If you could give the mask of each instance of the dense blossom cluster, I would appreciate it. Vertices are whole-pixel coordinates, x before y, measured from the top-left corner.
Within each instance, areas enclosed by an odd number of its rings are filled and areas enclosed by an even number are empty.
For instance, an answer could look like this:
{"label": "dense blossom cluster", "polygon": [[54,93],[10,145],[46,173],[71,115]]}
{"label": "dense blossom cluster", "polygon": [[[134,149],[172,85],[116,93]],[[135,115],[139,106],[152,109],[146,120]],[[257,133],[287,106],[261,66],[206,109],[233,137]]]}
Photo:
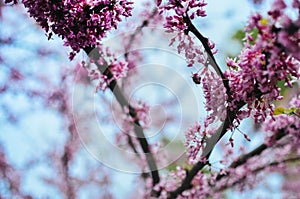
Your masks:
{"label": "dense blossom cluster", "polygon": [[[293,170],[299,168],[299,156],[300,152],[299,147],[300,118],[296,110],[295,112],[297,113],[276,115],[272,117],[270,115],[263,124],[265,131],[269,133],[269,135],[265,141],[265,143],[268,147],[261,151],[262,146],[259,147],[252,151],[251,156],[244,156],[244,163],[237,163],[241,160],[241,156],[238,156],[232,160],[237,164],[232,164],[224,170],[223,177],[219,178],[219,182],[217,183],[216,190],[223,190],[229,187],[235,186],[241,192],[248,188],[253,188],[253,185],[264,179],[262,178],[269,173],[276,172],[281,173],[285,175],[290,173],[290,167],[289,162],[295,162]],[[288,108],[296,109],[300,107],[300,97],[299,95],[290,101]],[[292,189],[296,193],[294,183],[289,183],[284,183],[283,192]],[[259,150],[260,155],[256,154]],[[262,173],[264,176],[257,174]]]}
{"label": "dense blossom cluster", "polygon": [[[207,56],[203,53],[204,49],[199,48],[199,44],[195,43],[194,38],[189,35],[189,25],[188,23],[196,17],[205,17],[206,15],[204,8],[207,4],[205,1],[185,0],[171,0],[165,5],[160,7],[160,12],[162,13],[167,12],[165,19],[164,27],[168,33],[173,33],[177,34],[171,39],[170,45],[175,44],[173,43],[178,42],[177,47],[178,53],[184,53],[188,66],[192,66],[196,63],[194,62],[204,64],[207,58]],[[212,50],[214,47],[214,45],[211,41],[209,46]]]}
{"label": "dense blossom cluster", "polygon": [[201,127],[199,123],[196,123],[185,132],[185,139],[186,137],[185,145],[186,149],[187,147],[188,163],[190,164],[194,164],[198,162],[201,158],[201,150],[203,149],[205,140],[205,135],[204,137],[202,130],[201,132]]}
{"label": "dense blossom cluster", "polygon": [[[263,177],[272,172],[277,172],[287,176],[291,170],[295,173],[295,169],[299,169],[300,152],[299,147],[300,118],[298,114],[300,105],[300,94],[290,101],[288,108],[295,110],[295,113],[276,115],[272,117],[270,115],[264,123],[263,122],[264,130],[270,135],[266,138],[265,143],[268,147],[261,151],[262,146],[259,147],[252,151],[251,156],[244,156],[244,163],[237,163],[241,160],[241,156],[238,156],[232,160],[237,164],[232,164],[225,170],[224,174],[225,178],[219,178],[219,182],[217,184],[217,190],[223,190],[229,187],[236,186],[237,190],[242,192],[247,188],[253,188],[253,185],[263,180]],[[298,187],[293,183],[286,182],[284,184],[283,191],[287,191],[291,188],[294,193],[298,193],[294,187]],[[291,168],[289,162],[294,162],[293,167],[295,168]],[[256,154],[259,150],[261,154]],[[262,172],[263,176],[258,174]]]}
{"label": "dense blossom cluster", "polygon": [[[225,75],[229,80],[230,87],[233,101],[229,104],[233,111],[241,100],[247,104],[247,108],[238,113],[240,119],[247,117],[252,113],[256,121],[263,121],[269,113],[273,112],[272,100],[281,100],[280,91],[277,85],[278,81],[284,81],[291,87],[291,78],[300,78],[300,62],[297,60],[299,52],[299,42],[293,40],[297,37],[299,41],[299,25],[292,23],[288,16],[284,14],[282,10],[286,7],[283,1],[279,0],[275,2],[271,11],[269,11],[270,19],[265,19],[259,14],[253,14],[246,29],[245,46],[240,55],[238,60],[234,59],[228,59],[227,64],[231,70],[226,71]],[[252,34],[254,30],[259,31],[256,40]],[[292,41],[293,44],[286,47],[284,45]],[[290,26],[293,26],[293,31],[289,33]],[[285,38],[281,35],[286,35],[288,33],[290,34]],[[286,28],[277,27],[281,25]],[[284,19],[284,23],[279,23]],[[298,52],[296,56],[294,52]],[[291,56],[290,53],[296,57]]]}
{"label": "dense blossom cluster", "polygon": [[93,47],[99,44],[99,39],[105,37],[107,31],[116,28],[118,23],[122,20],[121,17],[127,17],[131,16],[132,6],[132,2],[125,0],[118,0],[114,1],[106,0],[88,0],[90,1],[72,0],[58,1],[54,0],[44,1],[22,0],[23,4],[27,8],[29,13],[46,32],[50,40],[53,33],[64,39],[66,46],[70,46],[73,50],[70,56],[71,60],[74,57],[76,52],[86,47]]}
{"label": "dense blossom cluster", "polygon": [[[166,22],[164,26],[167,30],[167,32],[184,31],[188,28],[184,18],[187,17],[191,17],[189,18],[193,19],[197,16],[198,17],[205,17],[206,15],[205,10],[203,9],[207,4],[207,3],[203,1],[189,0],[169,0],[167,4],[161,7],[162,10],[166,10],[168,11],[172,10],[173,14],[166,17]],[[175,13],[173,13],[174,10]]]}
{"label": "dense blossom cluster", "polygon": [[180,167],[178,167],[177,166],[176,171],[172,172],[162,180],[161,181],[159,184],[154,187],[154,190],[158,192],[161,192],[160,197],[161,198],[167,198],[168,191],[169,192],[170,192],[174,190],[174,188],[178,187],[183,179],[184,179],[186,175],[186,171]]}
{"label": "dense blossom cluster", "polygon": [[204,49],[199,47],[193,40],[195,39],[189,35],[184,34],[186,33],[180,32],[176,35],[176,36],[171,39],[170,46],[174,44],[177,40],[177,50],[179,54],[182,53],[183,53],[186,59],[186,61],[189,67],[194,65],[196,63],[205,63],[205,61],[207,58],[206,54],[202,53],[204,52]]}
{"label": "dense blossom cluster", "polygon": [[[216,176],[211,175],[207,175],[201,172],[199,172],[194,178],[192,182],[191,183],[191,189],[185,191],[176,198],[181,199],[193,199],[197,198],[202,199],[208,198],[208,197],[213,195],[216,197],[220,196],[219,193],[214,193],[212,187],[215,183],[215,178]],[[171,172],[167,177],[163,178],[159,184],[154,187],[154,191],[161,192],[159,199],[165,199],[170,198],[170,197],[169,193],[175,190],[176,186],[177,188],[186,176],[186,170],[180,167],[177,167],[176,170]]]}
{"label": "dense blossom cluster", "polygon": [[205,67],[201,73],[202,79],[202,84],[203,88],[204,96],[206,100],[205,107],[209,114],[205,122],[205,127],[208,127],[209,124],[211,124],[219,119],[220,121],[224,121],[226,118],[227,103],[226,105],[227,98],[226,89],[223,85],[223,82],[221,78],[215,73],[211,71],[210,71],[208,67]]}
{"label": "dense blossom cluster", "polygon": [[[272,118],[270,118],[264,123],[264,127],[265,131],[269,132],[273,132],[273,134],[271,135],[278,133],[279,131],[283,131],[287,134],[288,134],[292,135],[294,139],[293,139],[296,143],[298,145],[300,141],[300,110],[300,95],[297,96],[290,101],[288,109],[289,108],[294,108],[296,112],[292,113],[294,112],[288,114],[282,113],[284,114],[277,115]],[[268,145],[272,145],[274,141],[268,137],[267,141],[266,141]]]}
{"label": "dense blossom cluster", "polygon": [[283,198],[287,199],[295,197],[299,198],[300,196],[300,192],[299,188],[300,182],[300,178],[298,178],[299,174],[300,165],[299,164],[295,164],[291,166],[290,166],[287,171],[283,173],[285,175],[285,179],[282,186],[283,194]]}
{"label": "dense blossom cluster", "polygon": [[268,13],[271,16],[275,22],[280,24],[281,25],[273,30],[278,33],[278,43],[283,46],[286,50],[286,52],[291,54],[294,57],[299,60],[300,60],[300,55],[299,51],[300,47],[300,19],[299,15],[300,9],[300,1],[298,0],[293,0],[292,7],[297,13],[298,11],[298,18],[294,21],[289,17],[288,13],[285,13],[287,8],[287,6],[283,0],[279,0],[275,1],[272,8]]}

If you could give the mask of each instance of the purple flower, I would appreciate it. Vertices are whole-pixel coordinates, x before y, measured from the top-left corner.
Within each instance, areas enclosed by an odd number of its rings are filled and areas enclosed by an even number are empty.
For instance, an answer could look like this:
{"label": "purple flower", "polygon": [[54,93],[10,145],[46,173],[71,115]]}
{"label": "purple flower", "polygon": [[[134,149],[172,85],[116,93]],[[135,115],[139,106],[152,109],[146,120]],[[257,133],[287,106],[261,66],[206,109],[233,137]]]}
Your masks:
{"label": "purple flower", "polygon": [[64,40],[66,46],[70,46],[73,50],[72,54],[70,54],[70,60],[74,57],[76,52],[78,52],[82,49],[88,47],[93,47],[97,46],[102,38],[106,36],[106,32],[112,29],[117,29],[117,23],[121,21],[121,17],[127,17],[131,16],[132,6],[132,1],[122,0],[113,1],[105,0],[97,0],[81,1],[77,0],[55,1],[56,0],[43,1],[23,0],[24,5],[30,14],[45,31],[49,35],[47,39],[51,38],[52,34],[56,34]]}
{"label": "purple flower", "polygon": [[[283,99],[280,95],[280,90],[277,84],[280,81],[285,81],[288,86],[291,86],[291,82],[292,78],[300,78],[300,66],[299,57],[300,45],[298,41],[300,32],[299,31],[300,24],[294,22],[284,13],[286,6],[282,0],[276,0],[268,14],[272,17],[264,19],[259,13],[252,15],[246,28],[246,36],[243,50],[237,59],[227,59],[227,65],[231,68],[225,72],[226,79],[228,79],[231,93],[229,105],[231,110],[236,110],[239,103],[243,102],[247,104],[242,111],[238,111],[237,122],[247,116],[252,115],[256,121],[264,121],[268,115],[272,115],[273,109],[272,101]],[[258,32],[256,40],[251,36],[251,31],[255,28]]]}

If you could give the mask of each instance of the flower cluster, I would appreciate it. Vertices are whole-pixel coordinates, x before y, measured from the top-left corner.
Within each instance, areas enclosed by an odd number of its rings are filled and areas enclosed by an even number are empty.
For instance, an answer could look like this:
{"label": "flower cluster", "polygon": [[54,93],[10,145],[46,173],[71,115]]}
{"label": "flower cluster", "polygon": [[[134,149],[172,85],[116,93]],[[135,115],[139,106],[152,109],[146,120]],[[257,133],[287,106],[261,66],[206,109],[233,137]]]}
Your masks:
{"label": "flower cluster", "polygon": [[208,127],[208,125],[214,122],[218,119],[223,122],[226,118],[227,103],[226,105],[227,98],[226,89],[223,85],[223,81],[222,80],[216,73],[212,72],[207,68],[209,67],[205,67],[202,72],[202,84],[203,88],[204,96],[206,100],[205,106],[207,111],[209,112],[209,116],[206,119],[205,123],[205,127]]}
{"label": "flower cluster", "polygon": [[[196,198],[203,199],[208,198],[208,197],[213,195],[214,197],[219,198],[220,194],[216,192],[214,192],[212,188],[216,181],[215,180],[216,176],[214,175],[208,175],[204,173],[200,172],[195,175],[195,176],[191,183],[191,185],[192,185],[190,189],[186,190],[176,197],[176,198],[183,199],[192,199]],[[154,187],[154,191],[160,192],[160,197],[158,197],[162,199],[171,198],[169,194],[177,188],[182,182],[186,176],[186,170],[181,167],[176,167],[176,170],[171,172],[168,176],[164,177],[159,184]]]}
{"label": "flower cluster", "polygon": [[186,176],[186,172],[183,168],[179,167],[176,167],[176,171],[170,172],[168,176],[161,180],[159,184],[156,185],[153,189],[154,191],[161,192],[159,198],[166,199],[164,198],[168,198],[168,192],[174,191],[173,190],[177,187],[178,187],[185,177]]}
{"label": "flower cluster", "polygon": [[144,129],[149,128],[150,124],[151,124],[150,111],[150,106],[146,103],[140,100],[136,101],[131,100],[131,103],[134,108],[136,112],[136,119],[138,119],[140,123],[140,124]]}
{"label": "flower cluster", "polygon": [[167,32],[182,31],[186,30],[187,29],[187,25],[184,18],[187,17],[194,19],[196,16],[201,17],[205,17],[206,15],[205,10],[202,8],[207,5],[207,3],[203,1],[189,0],[169,0],[167,4],[161,7],[162,12],[163,10],[170,11],[170,10],[176,12],[174,13],[172,12],[173,14],[166,17],[166,22],[164,26],[167,30]]}
{"label": "flower cluster", "polygon": [[[204,53],[204,49],[199,48],[199,44],[196,44],[193,40],[194,38],[189,35],[189,26],[190,20],[192,20],[196,17],[205,17],[206,15],[204,8],[207,4],[207,3],[203,1],[187,0],[171,0],[165,5],[160,7],[160,12],[162,13],[167,10],[167,15],[165,19],[164,27],[168,33],[176,33],[176,35],[171,39],[170,46],[176,41],[178,42],[177,49],[179,53],[184,53],[188,64],[188,66],[192,66],[196,62],[204,64],[207,58]],[[210,43],[211,50],[214,48],[214,44]]]}
{"label": "flower cluster", "polygon": [[200,172],[198,172],[195,176],[191,183],[192,187],[190,190],[187,190],[183,192],[179,198],[184,199],[194,199],[196,198],[201,199],[205,199],[211,197],[209,196],[213,196],[215,198],[221,198],[221,195],[217,192],[213,191],[212,187],[214,186],[216,182],[215,179],[216,176],[212,174],[207,174]]}
{"label": "flower cluster", "polygon": [[[237,104],[243,102],[247,104],[247,108],[242,111],[239,111],[238,116],[239,119],[253,115],[256,121],[263,121],[266,117],[268,115],[273,112],[273,105],[269,104],[274,100],[279,100],[283,97],[280,94],[280,90],[277,85],[278,81],[285,81],[287,85],[291,86],[291,78],[300,78],[300,62],[293,56],[295,51],[299,52],[299,42],[294,41],[295,45],[287,47],[282,45],[295,37],[299,38],[299,25],[294,27],[296,32],[291,33],[286,41],[280,42],[283,38],[280,34],[286,34],[285,30],[277,27],[279,22],[279,17],[288,17],[282,13],[281,9],[285,8],[283,0],[276,0],[273,6],[273,10],[269,11],[270,19],[265,19],[259,14],[253,14],[246,29],[247,33],[245,39],[244,48],[239,56],[239,60],[233,59],[227,59],[227,65],[231,68],[224,73],[228,80],[232,95],[230,99],[234,99],[229,103],[231,110],[236,110]],[[256,40],[252,34],[254,29],[258,32]]]}
{"label": "flower cluster", "polygon": [[285,174],[285,179],[282,186],[283,194],[283,198],[287,198],[285,199],[296,197],[300,197],[300,189],[299,184],[300,186],[300,180],[297,176],[299,175],[299,169],[300,165],[296,163],[290,166],[289,167],[287,171],[287,172],[283,173]]}
{"label": "flower cluster", "polygon": [[88,74],[92,81],[93,80],[97,80],[99,81],[96,87],[96,91],[100,90],[104,91],[108,88],[111,81],[120,79],[126,76],[129,69],[128,68],[128,62],[127,62],[123,60],[117,60],[116,56],[112,53],[110,51],[107,47],[105,51],[100,50],[101,57],[96,61],[94,60],[91,61],[96,62],[102,67],[107,67],[112,75],[112,77],[109,77],[105,72],[101,73],[97,67],[93,68],[87,68],[84,64],[83,67],[84,67],[88,70]]}
{"label": "flower cluster", "polygon": [[[287,7],[287,6],[283,0],[277,0],[273,5],[272,10],[271,10],[267,13],[272,17],[275,22],[280,24],[280,28],[275,28],[274,31],[278,31],[278,43],[281,45],[286,49],[287,53],[289,53],[294,57],[300,60],[300,56],[299,52],[300,46],[300,21],[299,14],[296,21],[292,21],[290,17],[286,14],[284,12]],[[300,12],[300,4],[299,0],[294,0],[292,4],[293,9],[298,9],[298,12]]]}
{"label": "flower cluster", "polygon": [[134,132],[135,122],[137,119],[139,122],[139,126],[140,124],[143,129],[145,129],[149,128],[151,123],[150,110],[150,105],[143,101],[139,100],[130,99],[130,103],[133,108],[134,108],[135,112],[136,113],[135,118],[130,116],[128,107],[124,107],[124,111],[121,107],[115,109],[114,111],[118,111],[115,113],[116,117],[116,122],[120,124],[121,128],[123,134],[130,135],[133,137],[133,138],[137,136],[132,132]]}
{"label": "flower cluster", "polygon": [[185,147],[188,149],[187,154],[188,158],[187,163],[192,165],[200,161],[204,162],[207,161],[205,157],[204,158],[202,153],[204,148],[206,144],[206,139],[210,138],[211,136],[215,131],[214,129],[210,129],[206,128],[205,129],[201,131],[201,126],[199,123],[195,123],[195,124],[185,131]]}
{"label": "flower cluster", "polygon": [[204,48],[199,48],[199,46],[194,42],[192,37],[190,35],[186,35],[186,34],[182,32],[178,32],[178,34],[174,37],[171,39],[170,46],[174,44],[175,41],[178,41],[177,48],[178,53],[184,53],[184,55],[186,59],[186,61],[189,67],[193,66],[196,63],[205,63],[205,61],[207,58],[206,54],[202,53],[204,52]]}
{"label": "flower cluster", "polygon": [[194,164],[196,163],[200,160],[201,152],[201,151],[203,147],[205,138],[202,133],[201,131],[201,127],[199,123],[197,123],[193,125],[193,126],[186,130],[185,135],[186,140],[185,141],[185,147],[188,149],[187,153],[188,157],[188,161],[186,161],[190,164]]}
{"label": "flower cluster", "polygon": [[99,39],[105,37],[107,31],[117,27],[117,23],[121,21],[121,17],[127,17],[131,16],[132,6],[132,2],[125,0],[117,0],[113,1],[107,0],[87,0],[83,1],[79,0],[73,0],[57,1],[55,0],[43,1],[24,0],[22,1],[30,14],[45,31],[48,35],[49,40],[53,34],[60,36],[64,41],[66,46],[70,46],[74,51],[69,55],[71,60],[79,50],[86,47],[93,47],[99,44]]}
{"label": "flower cluster", "polygon": [[[300,106],[300,95],[298,95],[298,96],[292,99],[289,104],[289,108],[295,109],[295,111],[293,112],[276,115],[272,118],[268,118],[264,124],[264,127],[265,131],[269,132],[273,132],[273,134],[275,134],[282,130],[287,134],[288,134],[292,135],[294,139],[297,143],[297,146],[300,142],[300,110],[299,112]],[[274,140],[271,138],[274,136],[270,136],[266,141],[268,145],[272,145]]]}

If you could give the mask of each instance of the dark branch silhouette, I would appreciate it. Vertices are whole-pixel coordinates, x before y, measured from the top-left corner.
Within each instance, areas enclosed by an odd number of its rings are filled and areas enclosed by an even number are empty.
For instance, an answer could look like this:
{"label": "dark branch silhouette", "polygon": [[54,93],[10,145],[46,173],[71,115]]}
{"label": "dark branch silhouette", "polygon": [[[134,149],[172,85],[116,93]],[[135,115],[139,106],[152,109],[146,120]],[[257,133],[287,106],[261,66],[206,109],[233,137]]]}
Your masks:
{"label": "dark branch silhouette", "polygon": [[[151,173],[151,176],[153,181],[153,185],[157,184],[160,180],[159,175],[157,168],[156,162],[149,148],[149,145],[142,128],[137,117],[136,118],[137,114],[135,110],[130,104],[126,98],[122,91],[118,85],[116,80],[113,79],[109,84],[108,86],[111,91],[122,108],[128,107],[129,111],[128,115],[129,114],[132,119],[133,117],[134,123],[134,129],[135,135],[136,135],[142,149],[145,154],[148,166]],[[92,47],[88,47],[84,49],[84,50],[89,57],[93,60],[98,60],[101,56],[98,49]],[[99,65],[96,61],[95,63],[99,71],[104,75],[106,75],[108,79],[112,79],[113,75],[106,64],[106,66]]]}

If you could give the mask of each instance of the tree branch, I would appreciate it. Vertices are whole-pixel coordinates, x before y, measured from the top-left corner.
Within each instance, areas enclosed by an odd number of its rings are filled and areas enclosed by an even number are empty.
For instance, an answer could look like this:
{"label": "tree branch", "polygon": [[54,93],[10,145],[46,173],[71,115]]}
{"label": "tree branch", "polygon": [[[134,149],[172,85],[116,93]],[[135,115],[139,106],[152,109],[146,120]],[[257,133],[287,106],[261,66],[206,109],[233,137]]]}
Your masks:
{"label": "tree branch", "polygon": [[208,59],[207,62],[215,69],[217,73],[221,78],[223,80],[223,84],[227,91],[227,95],[228,94],[230,93],[230,89],[228,80],[226,79],[217,62],[209,46],[209,42],[208,38],[203,36],[194,25],[188,15],[187,10],[184,17],[183,15],[184,22],[186,23],[186,24],[188,28],[187,30],[190,32],[192,32],[202,44],[204,48],[208,55]]}
{"label": "tree branch", "polygon": [[[113,79],[109,84],[108,86],[111,91],[120,105],[124,108],[127,107],[129,110],[129,115],[134,121],[134,130],[135,134],[137,137],[141,147],[146,157],[147,163],[151,173],[153,185],[157,184],[160,180],[155,159],[150,151],[148,142],[144,134],[143,129],[141,126],[137,117],[136,118],[137,114],[135,110],[129,103],[122,91],[118,85],[116,80]],[[102,74],[107,76],[108,79],[112,79],[113,75],[109,69],[108,66],[102,66],[97,63],[96,60],[98,60],[101,56],[98,50],[93,47],[87,47],[83,49],[89,57],[94,60],[95,60],[95,65],[96,63],[98,69]]]}
{"label": "tree branch", "polygon": [[[251,172],[253,173],[254,174],[255,174],[269,167],[278,165],[282,163],[285,163],[299,161],[300,159],[300,157],[298,156],[290,158],[280,161],[276,161],[262,166],[257,168]],[[243,177],[237,180],[229,185],[228,184],[221,187],[216,190],[218,192],[222,191],[230,187],[231,188],[236,185],[239,184],[244,181],[247,177],[248,176],[243,176]]]}
{"label": "tree branch", "polygon": [[[188,16],[187,10],[183,17],[185,22],[188,28],[188,31],[192,32],[199,40],[208,54],[208,63],[212,65],[213,67],[223,80],[223,84],[226,89],[226,92],[230,101],[231,97],[229,82],[225,77],[223,73],[218,65],[210,48],[208,43],[208,39],[201,34],[193,24]],[[207,143],[203,151],[203,155],[207,161],[210,156],[213,149],[217,143],[225,134],[230,126],[232,121],[235,119],[237,111],[241,108],[247,103],[242,101],[236,104],[236,109],[231,111],[228,107],[227,110],[227,115],[226,119],[223,124],[212,136],[212,137],[207,140]],[[196,174],[206,165],[208,164],[208,160],[207,162],[199,162],[195,165],[193,167],[187,174],[181,185],[175,190],[169,193],[168,197],[171,199],[176,197],[184,191],[191,188],[191,182]]]}
{"label": "tree branch", "polygon": [[65,149],[64,153],[61,159],[62,165],[63,175],[66,185],[66,190],[67,188],[65,195],[66,193],[66,198],[71,199],[75,197],[74,187],[73,186],[70,179],[69,172],[69,155],[70,157],[69,151]]}
{"label": "tree branch", "polygon": [[[251,158],[252,157],[259,155],[265,150],[269,147],[265,144],[261,144],[261,145],[254,149],[248,153],[241,156],[235,161],[230,164],[229,168],[237,168],[237,167],[242,165],[247,162],[247,160]],[[283,129],[276,134],[275,139],[276,141],[279,140],[287,134],[285,133]],[[216,179],[219,180],[227,175],[223,174],[219,174]]]}
{"label": "tree branch", "polygon": [[[203,151],[206,160],[208,160],[210,156],[212,151],[217,143],[223,136],[227,131],[227,130],[230,126],[231,122],[235,117],[235,113],[228,111],[227,110],[228,116],[223,125],[224,126],[219,127],[219,128],[207,141],[207,143]],[[192,168],[187,174],[181,185],[175,190],[169,193],[169,198],[171,199],[175,198],[184,191],[189,189],[193,186],[191,186],[191,182],[197,173],[205,166],[209,163],[208,161],[206,162],[199,162],[192,167]]]}

